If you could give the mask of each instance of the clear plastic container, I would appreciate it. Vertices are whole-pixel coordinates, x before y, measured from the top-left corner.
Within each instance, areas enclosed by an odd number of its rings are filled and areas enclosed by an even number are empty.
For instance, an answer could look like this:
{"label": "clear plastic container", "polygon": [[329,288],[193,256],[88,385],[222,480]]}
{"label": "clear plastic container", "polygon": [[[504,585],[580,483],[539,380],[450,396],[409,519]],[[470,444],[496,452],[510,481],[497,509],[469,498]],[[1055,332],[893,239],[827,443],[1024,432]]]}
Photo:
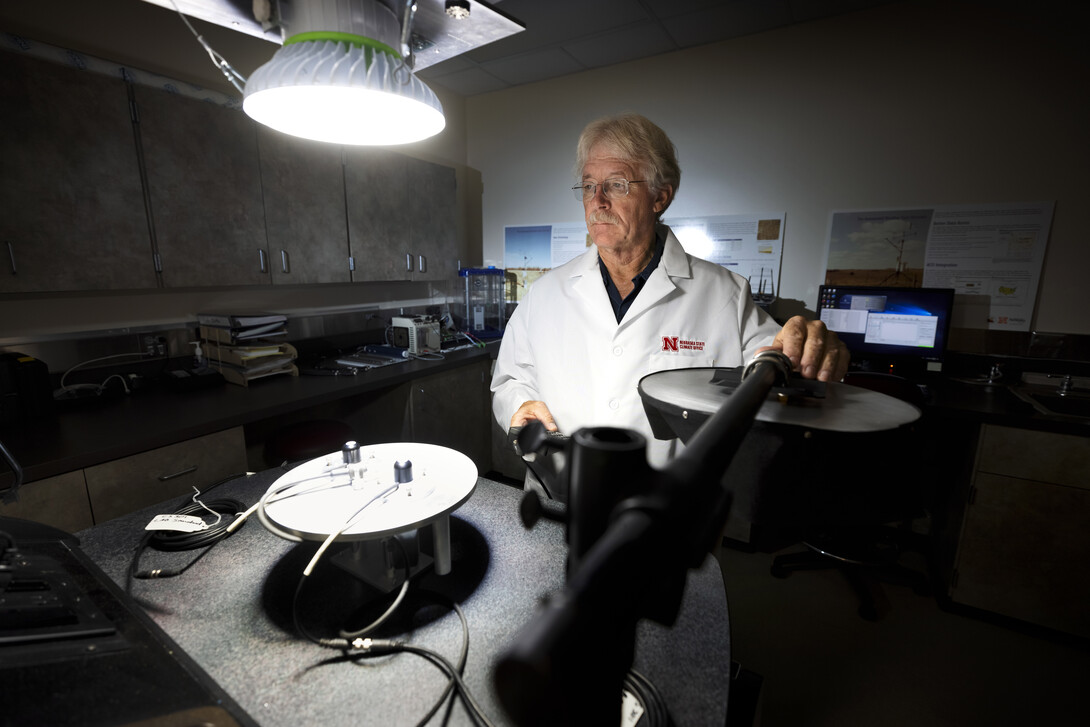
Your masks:
{"label": "clear plastic container", "polygon": [[505,283],[504,269],[492,267],[486,268],[461,268],[458,275],[464,280],[464,302],[459,312],[462,329],[479,338],[494,338],[502,336],[506,318]]}

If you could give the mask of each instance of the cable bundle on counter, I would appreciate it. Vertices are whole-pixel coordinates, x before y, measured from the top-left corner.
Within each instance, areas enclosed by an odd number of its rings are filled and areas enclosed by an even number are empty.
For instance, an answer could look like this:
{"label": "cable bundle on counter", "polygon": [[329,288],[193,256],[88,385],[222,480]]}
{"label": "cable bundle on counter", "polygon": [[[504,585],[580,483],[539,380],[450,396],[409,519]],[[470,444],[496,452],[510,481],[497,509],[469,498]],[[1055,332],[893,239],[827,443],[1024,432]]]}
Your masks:
{"label": "cable bundle on counter", "polygon": [[[201,492],[194,487],[195,493],[192,502],[173,512],[174,516],[199,516],[209,512],[217,518],[202,529],[192,532],[154,530],[146,532],[136,547],[128,573],[129,585],[132,579],[157,579],[175,577],[186,571],[207,554],[213,546],[232,534],[235,529],[230,527],[247,508],[243,503],[233,498],[224,498],[205,502],[199,499]],[[148,547],[164,552],[178,552],[206,548],[199,555],[183,566],[169,569],[140,570],[140,561]],[[209,487],[206,491],[243,474],[236,474],[219,481]]]}

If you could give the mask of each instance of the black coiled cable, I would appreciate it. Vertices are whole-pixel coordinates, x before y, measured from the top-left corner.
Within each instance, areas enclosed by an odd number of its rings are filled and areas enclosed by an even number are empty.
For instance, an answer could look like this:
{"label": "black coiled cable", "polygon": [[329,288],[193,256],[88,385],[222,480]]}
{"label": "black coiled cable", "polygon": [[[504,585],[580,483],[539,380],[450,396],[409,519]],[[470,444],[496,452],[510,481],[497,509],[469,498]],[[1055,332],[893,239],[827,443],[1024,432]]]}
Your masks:
{"label": "black coiled cable", "polygon": [[661,694],[652,682],[639,672],[633,669],[628,672],[624,679],[624,688],[631,692],[644,708],[645,712],[639,723],[651,727],[672,727],[673,724]]}
{"label": "black coiled cable", "polygon": [[[179,509],[173,514],[186,516],[207,514],[211,510],[221,516],[206,528],[192,533],[161,531],[153,531],[145,534],[136,548],[129,572],[131,578],[142,579],[154,579],[174,577],[186,571],[207,554],[212,546],[229,536],[228,526],[234,521],[235,517],[245,511],[246,507],[242,502],[231,498],[226,498],[205,502],[194,502]],[[144,552],[148,547],[165,552],[175,552],[206,548],[202,553],[182,567],[170,569],[139,570],[139,564]]]}

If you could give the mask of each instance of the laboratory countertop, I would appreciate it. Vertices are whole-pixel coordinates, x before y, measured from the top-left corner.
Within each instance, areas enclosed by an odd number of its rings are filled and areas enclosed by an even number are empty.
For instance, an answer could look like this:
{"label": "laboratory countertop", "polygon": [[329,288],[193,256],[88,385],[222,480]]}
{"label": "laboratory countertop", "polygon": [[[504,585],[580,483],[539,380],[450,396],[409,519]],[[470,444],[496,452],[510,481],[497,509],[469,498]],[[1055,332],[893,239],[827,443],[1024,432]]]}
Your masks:
{"label": "laboratory countertop", "polygon": [[[498,342],[485,347],[450,351],[440,360],[413,360],[364,371],[356,376],[277,376],[255,382],[249,388],[228,384],[209,389],[181,393],[161,390],[121,397],[97,407],[73,409],[23,425],[0,428],[0,438],[23,467],[26,483],[69,472],[234,427],[286,415],[310,407],[395,386],[424,376],[495,357]],[[926,416],[931,417],[1090,436],[1090,417],[1046,416],[1013,394],[1008,386],[967,383],[957,377],[938,375],[927,379],[923,389]],[[2,467],[0,486],[10,484],[11,474]]]}
{"label": "laboratory countertop", "polygon": [[1090,417],[1063,416],[1043,414],[1013,392],[1016,387],[999,384],[990,384],[975,382],[957,377],[942,377],[928,380],[923,389],[925,407],[924,411],[927,416],[1067,434],[1090,437]]}
{"label": "laboratory countertop", "polygon": [[[248,388],[228,383],[211,388],[182,391],[160,389],[118,397],[94,406],[64,409],[53,415],[21,425],[0,428],[0,438],[21,465],[27,482],[73,471],[222,430],[288,414],[306,408],[399,385],[414,379],[490,358],[496,346],[447,351],[442,359],[415,359],[365,370],[354,376],[281,375],[255,381]],[[12,476],[3,468],[0,486]]]}
{"label": "laboratory countertop", "polygon": [[[191,568],[175,578],[133,581],[130,592],[156,623],[259,725],[416,724],[441,694],[447,682],[435,666],[413,654],[399,653],[356,663],[334,659],[339,653],[300,637],[293,619],[293,595],[317,544],[283,541],[253,518],[230,537],[215,545]],[[426,572],[414,580],[396,618],[374,635],[400,639],[457,660],[463,637],[460,621],[443,601],[460,602],[468,623],[469,647],[464,682],[494,724],[510,724],[499,703],[492,675],[495,663],[537,614],[542,598],[563,588],[566,551],[563,525],[545,520],[526,531],[517,516],[521,490],[479,477],[471,498],[451,515],[452,569],[445,577]],[[709,556],[699,570],[690,571],[681,610],[672,629],[646,620],[638,626],[634,666],[657,688],[676,725],[723,725],[729,689],[730,647],[727,602],[717,561]],[[319,562],[298,599],[301,623],[322,635],[334,634],[343,617],[367,623],[391,600],[388,596],[363,608],[378,593],[328,562]],[[153,515],[186,502],[182,499],[115,519],[78,533],[83,551],[121,588],[145,525]],[[229,481],[204,495],[207,500],[234,498],[247,506],[257,501],[283,471],[276,469]],[[141,569],[176,567],[193,559],[193,552],[170,553],[148,550],[141,559]],[[451,724],[471,724],[465,709],[454,707]],[[602,648],[593,638],[585,648]]]}

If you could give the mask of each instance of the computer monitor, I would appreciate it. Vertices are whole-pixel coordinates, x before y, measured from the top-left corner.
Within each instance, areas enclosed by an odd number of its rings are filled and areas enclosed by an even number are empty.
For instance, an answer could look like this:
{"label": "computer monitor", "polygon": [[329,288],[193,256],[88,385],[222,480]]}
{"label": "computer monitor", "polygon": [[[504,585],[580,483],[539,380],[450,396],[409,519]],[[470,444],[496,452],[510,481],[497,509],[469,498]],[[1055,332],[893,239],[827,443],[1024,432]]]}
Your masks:
{"label": "computer monitor", "polygon": [[819,316],[829,330],[835,331],[852,353],[852,369],[887,372],[911,378],[927,371],[939,370],[946,351],[955,290],[946,288],[822,285],[819,289],[818,308]]}

